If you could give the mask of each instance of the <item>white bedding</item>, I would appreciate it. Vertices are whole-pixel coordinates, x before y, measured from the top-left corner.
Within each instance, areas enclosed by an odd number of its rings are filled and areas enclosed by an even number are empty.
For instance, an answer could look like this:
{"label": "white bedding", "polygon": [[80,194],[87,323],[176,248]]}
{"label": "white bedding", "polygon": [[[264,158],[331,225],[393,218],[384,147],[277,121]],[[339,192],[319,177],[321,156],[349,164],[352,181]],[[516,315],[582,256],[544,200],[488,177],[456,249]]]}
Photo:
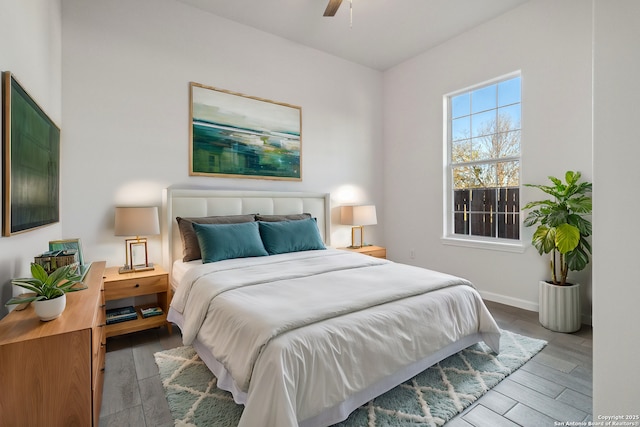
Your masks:
{"label": "white bedding", "polygon": [[344,251],[325,250],[293,253],[263,257],[228,260],[210,264],[184,263],[175,269],[171,280],[182,277],[171,305],[170,317],[179,318],[185,345],[195,341],[209,351],[234,384],[227,388],[243,396],[233,396],[246,405],[239,426],[297,426],[299,422],[316,419],[327,408],[333,408],[349,398],[462,339],[478,334],[494,351],[498,351],[499,330],[475,289],[468,281],[445,274]]}

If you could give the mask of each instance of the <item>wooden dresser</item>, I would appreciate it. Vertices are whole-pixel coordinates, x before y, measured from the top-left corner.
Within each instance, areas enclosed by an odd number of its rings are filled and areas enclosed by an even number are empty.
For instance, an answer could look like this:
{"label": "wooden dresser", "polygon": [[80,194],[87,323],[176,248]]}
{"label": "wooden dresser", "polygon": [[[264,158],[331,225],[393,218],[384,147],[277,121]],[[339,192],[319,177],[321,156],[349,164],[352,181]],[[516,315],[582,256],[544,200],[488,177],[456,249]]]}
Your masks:
{"label": "wooden dresser", "polygon": [[93,262],[84,281],[89,289],[67,294],[67,307],[59,318],[48,322],[39,321],[31,305],[22,311],[13,311],[0,321],[0,424],[23,426],[98,426],[104,376],[105,350],[105,332],[103,278],[106,262]]}

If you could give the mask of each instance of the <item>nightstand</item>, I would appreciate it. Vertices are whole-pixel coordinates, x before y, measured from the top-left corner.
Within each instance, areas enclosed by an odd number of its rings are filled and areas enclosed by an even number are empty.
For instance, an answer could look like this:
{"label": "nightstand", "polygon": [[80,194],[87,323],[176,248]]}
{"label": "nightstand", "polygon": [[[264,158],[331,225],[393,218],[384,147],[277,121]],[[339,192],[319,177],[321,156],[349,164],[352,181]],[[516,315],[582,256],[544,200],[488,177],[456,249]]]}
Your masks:
{"label": "nightstand", "polygon": [[360,248],[351,248],[347,247],[339,248],[338,249],[344,250],[361,253],[362,254],[371,256],[379,258],[386,259],[386,248],[377,246],[370,245],[372,246],[364,246]]}
{"label": "nightstand", "polygon": [[[156,295],[156,303],[142,305],[135,307],[138,316],[137,319],[106,325],[106,336],[111,337],[166,325],[171,333],[171,328],[166,319],[170,301],[168,273],[158,265],[154,270],[128,273],[118,273],[119,267],[110,267],[105,270],[104,285],[104,291],[105,301],[110,301],[147,295]],[[140,309],[154,306],[158,306],[162,308],[164,314],[143,318]]]}

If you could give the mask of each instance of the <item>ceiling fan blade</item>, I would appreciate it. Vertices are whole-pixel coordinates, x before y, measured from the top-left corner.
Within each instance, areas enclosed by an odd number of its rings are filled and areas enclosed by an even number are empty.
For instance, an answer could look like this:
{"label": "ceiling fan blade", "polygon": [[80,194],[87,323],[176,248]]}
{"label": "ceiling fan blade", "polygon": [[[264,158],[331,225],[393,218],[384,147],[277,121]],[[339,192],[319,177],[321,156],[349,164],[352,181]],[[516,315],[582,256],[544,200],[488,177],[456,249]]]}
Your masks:
{"label": "ceiling fan blade", "polygon": [[342,2],[342,0],[329,0],[329,2],[326,8],[323,16],[328,17],[326,16],[331,17],[335,15],[338,9]]}

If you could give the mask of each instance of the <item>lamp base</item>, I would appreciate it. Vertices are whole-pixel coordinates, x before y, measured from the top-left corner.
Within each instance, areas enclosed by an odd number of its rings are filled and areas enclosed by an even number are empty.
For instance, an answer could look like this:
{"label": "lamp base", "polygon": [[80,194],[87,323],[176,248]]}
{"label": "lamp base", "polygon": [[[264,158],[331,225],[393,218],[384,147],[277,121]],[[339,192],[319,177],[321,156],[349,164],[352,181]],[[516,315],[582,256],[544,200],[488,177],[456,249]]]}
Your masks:
{"label": "lamp base", "polygon": [[119,271],[120,274],[128,273],[132,273],[144,271],[150,271],[155,269],[155,267],[153,263],[149,263],[148,265],[143,265],[145,264],[131,266],[127,265],[120,267],[118,271]]}

